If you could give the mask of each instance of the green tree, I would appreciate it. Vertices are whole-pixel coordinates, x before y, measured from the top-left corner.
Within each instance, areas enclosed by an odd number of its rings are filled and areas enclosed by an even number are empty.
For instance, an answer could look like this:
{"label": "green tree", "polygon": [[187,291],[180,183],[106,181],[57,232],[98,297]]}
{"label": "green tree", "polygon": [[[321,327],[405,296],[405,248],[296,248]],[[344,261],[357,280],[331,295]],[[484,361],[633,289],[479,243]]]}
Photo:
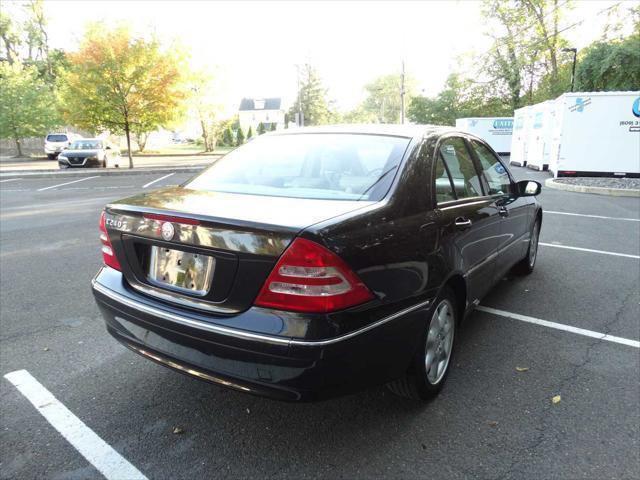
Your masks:
{"label": "green tree", "polygon": [[252,126],[250,126],[247,132],[247,137],[246,135],[247,140],[251,139],[254,135],[253,133]]}
{"label": "green tree", "polygon": [[266,131],[266,130],[265,126],[263,122],[260,122],[258,125],[257,130],[257,134],[260,135],[264,134]]}
{"label": "green tree", "polygon": [[[364,119],[370,120],[374,114],[380,123],[399,123],[401,115],[401,78],[400,74],[388,74],[377,78],[373,81],[364,87],[367,92],[367,96],[362,104],[361,109],[358,113],[361,113]],[[414,82],[410,77],[405,80],[405,101],[408,105],[409,99],[413,96]]]}
{"label": "green tree", "polygon": [[228,125],[224,130],[222,142],[224,146],[234,146],[234,138],[231,126]]}
{"label": "green tree", "polygon": [[580,56],[576,70],[575,82],[577,91],[640,90],[640,33],[632,35],[621,41],[617,40],[609,42],[597,42],[588,47]]}
{"label": "green tree", "polygon": [[4,54],[4,58],[9,64],[13,64],[19,60],[20,50],[22,44],[22,40],[20,32],[11,15],[4,7],[0,11],[0,46],[2,49]]}
{"label": "green tree", "polygon": [[245,141],[245,137],[243,131],[241,127],[239,127],[237,132],[236,139],[236,146],[241,146]]}
{"label": "green tree", "polygon": [[314,67],[309,64],[305,64],[299,68],[300,84],[300,88],[295,102],[290,110],[289,115],[293,117],[298,113],[300,104],[304,120],[304,125],[308,126],[315,125],[321,125],[329,123],[331,119],[331,113],[327,96],[327,91],[324,87],[317,71]]}
{"label": "green tree", "polygon": [[276,131],[277,129],[277,124],[276,122],[272,122],[271,124],[270,131]]}
{"label": "green tree", "polygon": [[19,63],[10,64],[2,62],[0,66],[0,90],[2,98],[0,105],[0,138],[7,138],[15,140],[18,156],[23,156],[21,142],[23,138],[46,135],[47,131],[58,123],[56,112],[55,103],[47,85],[39,76],[37,70],[33,67],[24,67]]}
{"label": "green tree", "polygon": [[497,96],[484,85],[479,85],[468,79],[464,80],[455,74],[451,74],[448,78],[442,91],[434,97],[413,97],[408,107],[407,116],[413,122],[421,124],[443,125],[454,126],[457,118],[481,116],[500,116],[513,115],[510,105]]}
{"label": "green tree", "polygon": [[135,37],[124,27],[109,30],[100,25],[95,24],[88,29],[78,52],[69,55],[70,69],[64,74],[62,94],[65,117],[70,123],[89,130],[103,129],[116,134],[125,133],[128,149],[129,167],[134,168],[131,152],[131,132],[137,129],[148,132],[173,121],[182,111],[187,96],[183,74],[182,58],[173,50],[163,51],[158,41]]}

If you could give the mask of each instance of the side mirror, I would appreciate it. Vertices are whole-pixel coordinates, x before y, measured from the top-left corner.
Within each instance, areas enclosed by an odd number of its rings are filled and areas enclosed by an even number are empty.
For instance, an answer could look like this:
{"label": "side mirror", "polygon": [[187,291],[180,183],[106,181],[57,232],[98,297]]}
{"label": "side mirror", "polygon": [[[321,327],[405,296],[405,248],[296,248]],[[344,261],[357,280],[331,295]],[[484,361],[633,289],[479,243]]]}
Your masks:
{"label": "side mirror", "polygon": [[517,192],[518,196],[538,196],[541,192],[542,186],[539,182],[531,180],[523,180],[516,183],[517,188]]}

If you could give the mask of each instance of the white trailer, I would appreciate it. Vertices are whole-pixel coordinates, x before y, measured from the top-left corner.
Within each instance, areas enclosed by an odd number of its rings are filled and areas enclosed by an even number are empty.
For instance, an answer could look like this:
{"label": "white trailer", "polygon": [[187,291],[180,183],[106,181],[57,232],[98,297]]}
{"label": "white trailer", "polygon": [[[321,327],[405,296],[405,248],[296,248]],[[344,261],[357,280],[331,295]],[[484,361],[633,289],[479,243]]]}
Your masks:
{"label": "white trailer", "polygon": [[476,117],[474,118],[466,118],[456,119],[456,128],[464,132],[470,133],[485,140],[499,155],[510,155],[511,149],[511,138],[513,127],[513,117]]}
{"label": "white trailer", "polygon": [[556,176],[623,176],[640,177],[640,91],[628,92],[576,92],[564,94],[557,99],[557,112],[552,143],[552,153],[549,159],[549,168]]}
{"label": "white trailer", "polygon": [[532,122],[532,107],[527,106],[514,110],[514,117],[513,132],[510,150],[511,150],[510,163],[517,166],[527,166],[528,141]]}
{"label": "white trailer", "polygon": [[526,166],[533,169],[540,170],[547,170],[549,166],[556,123],[557,106],[558,104],[556,100],[549,100],[530,107],[531,119],[531,124],[528,133],[527,141]]}

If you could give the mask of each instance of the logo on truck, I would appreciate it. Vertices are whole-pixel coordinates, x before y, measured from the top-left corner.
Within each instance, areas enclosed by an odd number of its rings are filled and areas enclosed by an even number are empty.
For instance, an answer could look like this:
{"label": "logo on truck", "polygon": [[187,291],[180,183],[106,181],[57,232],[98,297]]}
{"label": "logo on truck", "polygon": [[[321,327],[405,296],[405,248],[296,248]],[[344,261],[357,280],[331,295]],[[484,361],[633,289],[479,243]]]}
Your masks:
{"label": "logo on truck", "polygon": [[495,119],[493,123],[493,128],[496,129],[507,129],[511,130],[513,127],[513,119]]}
{"label": "logo on truck", "polygon": [[632,111],[635,117],[639,117],[640,119],[640,97],[639,97],[633,102],[632,107]]}

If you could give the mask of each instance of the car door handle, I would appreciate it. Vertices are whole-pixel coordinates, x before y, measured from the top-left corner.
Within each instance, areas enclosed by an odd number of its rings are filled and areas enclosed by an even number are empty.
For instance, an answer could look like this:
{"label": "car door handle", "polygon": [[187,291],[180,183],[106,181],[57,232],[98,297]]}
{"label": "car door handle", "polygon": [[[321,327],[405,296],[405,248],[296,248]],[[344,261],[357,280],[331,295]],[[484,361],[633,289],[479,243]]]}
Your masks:
{"label": "car door handle", "polygon": [[498,212],[500,216],[505,217],[509,216],[509,212],[507,208],[503,206],[502,206],[498,208]]}
{"label": "car door handle", "polygon": [[472,226],[472,221],[463,217],[457,217],[455,220],[455,226],[460,229],[466,229]]}

